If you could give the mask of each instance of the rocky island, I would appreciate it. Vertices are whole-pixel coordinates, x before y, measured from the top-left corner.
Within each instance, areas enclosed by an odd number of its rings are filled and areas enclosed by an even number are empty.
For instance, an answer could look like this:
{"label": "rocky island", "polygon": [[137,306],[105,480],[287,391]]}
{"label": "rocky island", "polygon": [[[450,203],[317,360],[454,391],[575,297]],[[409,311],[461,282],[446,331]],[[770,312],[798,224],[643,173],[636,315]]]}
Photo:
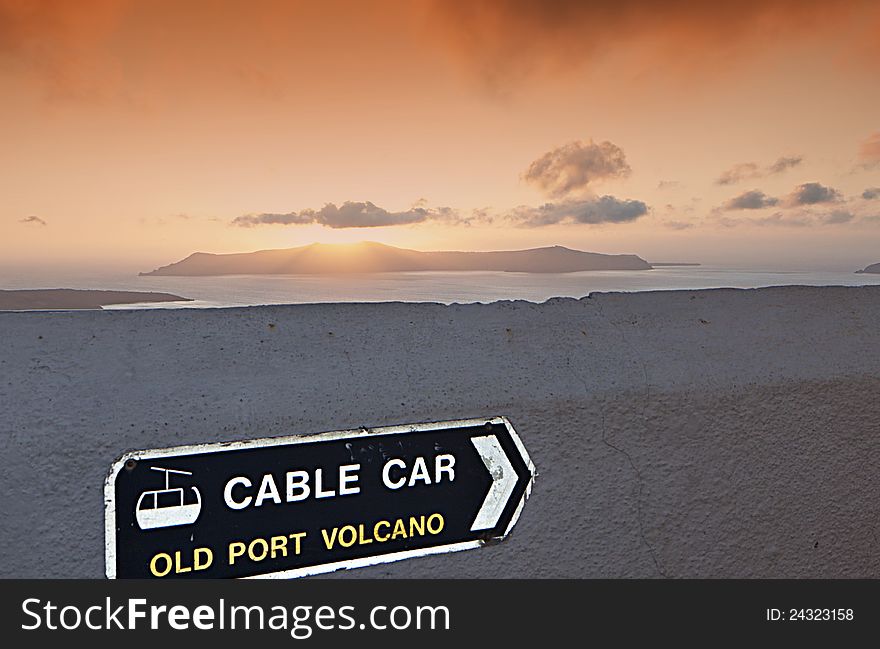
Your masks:
{"label": "rocky island", "polygon": [[258,275],[360,273],[421,271],[498,271],[540,273],[562,273],[595,270],[649,270],[653,267],[640,257],[630,254],[612,255],[575,250],[559,246],[513,251],[471,252],[446,251],[440,252],[425,252],[400,248],[372,242],[353,244],[313,244],[295,248],[228,254],[195,253],[178,262],[141,274],[143,276],[201,276],[254,274]]}
{"label": "rocky island", "polygon": [[29,290],[0,290],[0,310],[24,311],[29,310],[57,310],[100,309],[106,305],[182,301],[187,302],[191,299],[165,293],[125,291],[60,289],[33,289]]}

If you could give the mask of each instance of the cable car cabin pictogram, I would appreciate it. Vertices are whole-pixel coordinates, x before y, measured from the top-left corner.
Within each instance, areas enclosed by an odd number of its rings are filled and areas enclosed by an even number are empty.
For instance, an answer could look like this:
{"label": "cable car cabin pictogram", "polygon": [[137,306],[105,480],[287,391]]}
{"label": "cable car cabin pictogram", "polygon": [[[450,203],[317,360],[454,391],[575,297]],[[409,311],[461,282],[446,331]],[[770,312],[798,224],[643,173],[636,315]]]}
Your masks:
{"label": "cable car cabin pictogram", "polygon": [[195,501],[186,502],[188,493],[182,487],[170,488],[170,474],[193,475],[187,471],[155,467],[149,467],[153,470],[165,473],[165,488],[141,493],[136,505],[136,519],[140,529],[145,530],[192,524],[197,520],[201,510],[201,496],[199,490],[194,486],[190,487],[194,493]]}

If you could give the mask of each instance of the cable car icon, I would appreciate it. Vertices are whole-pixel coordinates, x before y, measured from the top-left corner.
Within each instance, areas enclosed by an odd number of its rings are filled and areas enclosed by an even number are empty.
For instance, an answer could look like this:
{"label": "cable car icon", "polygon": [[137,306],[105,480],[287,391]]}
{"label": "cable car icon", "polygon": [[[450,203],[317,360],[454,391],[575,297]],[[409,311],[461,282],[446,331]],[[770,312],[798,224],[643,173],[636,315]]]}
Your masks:
{"label": "cable car icon", "polygon": [[170,488],[170,474],[193,475],[187,471],[155,467],[149,467],[153,470],[165,473],[165,489],[142,492],[137,502],[135,514],[138,525],[143,530],[193,524],[197,519],[201,510],[201,496],[199,490],[194,486],[190,487],[195,494],[195,502],[186,503],[184,488]]}

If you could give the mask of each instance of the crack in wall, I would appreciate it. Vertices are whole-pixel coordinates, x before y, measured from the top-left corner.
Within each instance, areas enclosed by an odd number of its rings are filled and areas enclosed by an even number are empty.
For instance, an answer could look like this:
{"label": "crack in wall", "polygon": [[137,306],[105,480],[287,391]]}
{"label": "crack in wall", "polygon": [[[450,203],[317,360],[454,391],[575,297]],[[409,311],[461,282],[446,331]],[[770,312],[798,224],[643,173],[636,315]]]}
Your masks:
{"label": "crack in wall", "polygon": [[627,460],[636,476],[638,489],[636,494],[637,516],[637,521],[639,529],[639,535],[642,542],[649,551],[653,562],[658,573],[665,578],[669,576],[663,569],[657,557],[655,548],[648,542],[645,531],[643,510],[642,503],[642,497],[644,486],[644,480],[642,474],[631,455],[624,449],[608,441],[605,420],[605,413],[603,408],[601,414],[601,421],[602,435],[601,440],[605,445],[623,455]]}
{"label": "crack in wall", "polygon": [[[669,576],[663,568],[658,558],[656,548],[648,541],[645,529],[643,505],[644,479],[642,473],[631,454],[623,448],[609,441],[607,434],[604,401],[604,397],[600,405],[601,411],[601,440],[603,444],[624,456],[635,474],[637,482],[636,507],[640,541],[648,550],[657,571],[664,579]],[[651,397],[649,377],[647,365],[642,357],[634,347],[618,324],[614,322],[605,314],[604,309],[599,301],[595,301],[599,316],[616,330],[626,346],[642,367],[644,386],[644,397],[642,401],[642,417],[643,427],[647,432],[647,405]],[[569,366],[573,374],[583,385],[585,392],[589,396],[588,386],[585,380],[572,369],[569,360]]]}

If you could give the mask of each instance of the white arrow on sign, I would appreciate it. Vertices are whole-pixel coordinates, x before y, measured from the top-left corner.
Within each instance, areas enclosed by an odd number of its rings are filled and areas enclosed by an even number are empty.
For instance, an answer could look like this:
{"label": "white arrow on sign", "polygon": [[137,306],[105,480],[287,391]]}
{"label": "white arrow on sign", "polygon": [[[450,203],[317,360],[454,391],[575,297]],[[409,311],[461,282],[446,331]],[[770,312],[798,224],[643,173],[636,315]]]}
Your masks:
{"label": "white arrow on sign", "polygon": [[[410,548],[370,554],[366,551],[353,557],[319,563],[324,555],[264,573],[240,575],[249,578],[292,578],[380,564],[411,558],[477,548],[506,537],[517,521],[530,492],[537,473],[522,442],[509,420],[504,417],[493,417],[330,432],[317,435],[296,435],[126,452],[113,464],[104,484],[105,516],[105,555],[106,573],[109,578],[138,573],[143,567],[128,556],[117,556],[118,542],[141,542],[131,518],[131,506],[135,507],[135,520],[140,507],[129,501],[132,495],[162,491],[139,484],[140,477],[129,474],[130,464],[167,459],[186,460],[187,472],[201,471],[202,462],[236,462],[234,452],[248,450],[257,453],[277,447],[277,452],[292,455],[301,444],[327,443],[327,453],[335,453],[342,441],[355,440],[366,451],[379,453],[388,436],[420,434],[412,439],[413,456],[419,448],[432,442],[430,435],[436,432],[445,446],[454,444],[457,450],[466,452],[470,442],[492,479],[469,532],[459,539],[459,525],[472,515],[474,510],[454,512],[465,520],[457,519],[453,538],[441,537]],[[125,510],[117,510],[117,494],[121,484],[126,490]],[[471,491],[473,483],[467,481],[467,501],[480,495]],[[466,433],[451,441],[446,435],[460,430]],[[390,511],[394,512],[406,505],[394,503]],[[219,576],[236,576],[240,573],[222,572]],[[501,521],[505,521],[506,528],[498,531]],[[379,440],[374,446],[370,437]],[[180,533],[193,538],[186,530]],[[514,511],[505,516],[510,507]]]}
{"label": "white arrow on sign", "polygon": [[487,469],[494,480],[471,527],[471,531],[475,531],[495,528],[515,488],[518,478],[515,470],[495,435],[488,435],[470,439]]}

